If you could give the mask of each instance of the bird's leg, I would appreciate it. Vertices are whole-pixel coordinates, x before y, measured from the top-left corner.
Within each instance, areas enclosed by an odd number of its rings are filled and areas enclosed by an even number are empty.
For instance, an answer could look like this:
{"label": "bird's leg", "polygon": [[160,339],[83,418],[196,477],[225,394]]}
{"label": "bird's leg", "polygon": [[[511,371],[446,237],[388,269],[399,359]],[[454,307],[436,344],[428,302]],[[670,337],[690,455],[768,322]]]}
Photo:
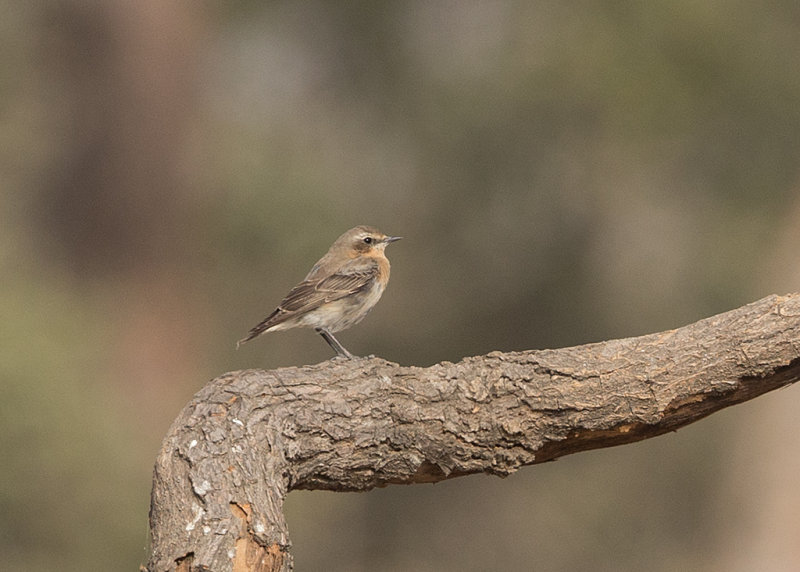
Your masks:
{"label": "bird's leg", "polygon": [[322,328],[317,328],[315,329],[336,352],[337,356],[349,359],[356,359],[356,357],[352,354],[334,337],[332,333]]}

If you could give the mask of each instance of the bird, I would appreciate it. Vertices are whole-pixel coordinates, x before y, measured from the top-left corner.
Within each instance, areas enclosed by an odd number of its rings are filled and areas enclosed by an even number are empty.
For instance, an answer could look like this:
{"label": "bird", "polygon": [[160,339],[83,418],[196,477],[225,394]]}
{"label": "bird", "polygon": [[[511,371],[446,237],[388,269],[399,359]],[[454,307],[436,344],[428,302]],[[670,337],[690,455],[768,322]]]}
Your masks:
{"label": "bird", "polygon": [[336,338],[333,334],[359,323],[379,300],[384,291],[390,277],[390,264],[384,252],[387,245],[403,237],[389,236],[371,226],[359,225],[345,232],[335,241],[327,252],[311,269],[302,282],[292,288],[275,310],[250,330],[246,337],[237,342],[237,347],[266,332],[279,331],[299,327],[314,328],[336,353],[335,357],[356,359]]}

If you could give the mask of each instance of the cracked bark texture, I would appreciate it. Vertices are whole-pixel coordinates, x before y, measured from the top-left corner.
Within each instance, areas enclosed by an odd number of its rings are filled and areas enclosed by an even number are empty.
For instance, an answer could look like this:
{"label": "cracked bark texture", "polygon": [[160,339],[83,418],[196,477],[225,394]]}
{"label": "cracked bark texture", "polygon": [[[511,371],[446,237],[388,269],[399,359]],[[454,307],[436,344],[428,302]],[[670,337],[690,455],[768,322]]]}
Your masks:
{"label": "cracked bark texture", "polygon": [[561,349],[488,354],[424,368],[400,366],[377,358],[327,361],[316,365],[267,371],[251,370],[228,373],[209,382],[180,413],[167,434],[155,466],[150,516],[152,544],[148,571],[284,571],[292,569],[289,538],[282,510],[284,496],[293,489],[363,491],[391,484],[428,483],[479,472],[505,476],[524,466],[548,461],[571,453],[637,441],[675,430],[719,410],[796,381],[800,375],[800,294],[768,297],[743,307],[667,332]]}

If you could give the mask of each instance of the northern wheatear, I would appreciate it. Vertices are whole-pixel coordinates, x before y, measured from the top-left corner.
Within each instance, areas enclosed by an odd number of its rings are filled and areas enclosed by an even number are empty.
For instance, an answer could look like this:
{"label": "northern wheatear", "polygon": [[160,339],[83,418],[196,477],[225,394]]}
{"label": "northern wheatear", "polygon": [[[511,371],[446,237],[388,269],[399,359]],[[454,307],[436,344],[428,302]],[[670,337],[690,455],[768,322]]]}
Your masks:
{"label": "northern wheatear", "polygon": [[328,251],[312,268],[304,280],[291,290],[276,309],[266,318],[250,330],[247,336],[237,343],[237,347],[265,332],[278,331],[298,327],[313,327],[336,352],[339,357],[355,358],[332,334],[359,323],[379,300],[388,282],[390,274],[390,265],[384,251],[388,244],[401,238],[386,235],[371,226],[357,226],[341,235],[333,244]]}

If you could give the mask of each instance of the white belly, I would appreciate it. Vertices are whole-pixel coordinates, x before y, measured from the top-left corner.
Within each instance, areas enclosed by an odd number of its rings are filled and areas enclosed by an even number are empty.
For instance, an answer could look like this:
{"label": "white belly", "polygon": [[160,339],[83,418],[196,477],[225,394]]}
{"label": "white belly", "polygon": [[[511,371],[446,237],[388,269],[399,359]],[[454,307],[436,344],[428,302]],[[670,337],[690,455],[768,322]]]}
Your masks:
{"label": "white belly", "polygon": [[331,332],[337,332],[348,328],[360,322],[379,300],[385,288],[376,281],[369,290],[325,304],[299,318],[295,323],[299,326],[323,328]]}

